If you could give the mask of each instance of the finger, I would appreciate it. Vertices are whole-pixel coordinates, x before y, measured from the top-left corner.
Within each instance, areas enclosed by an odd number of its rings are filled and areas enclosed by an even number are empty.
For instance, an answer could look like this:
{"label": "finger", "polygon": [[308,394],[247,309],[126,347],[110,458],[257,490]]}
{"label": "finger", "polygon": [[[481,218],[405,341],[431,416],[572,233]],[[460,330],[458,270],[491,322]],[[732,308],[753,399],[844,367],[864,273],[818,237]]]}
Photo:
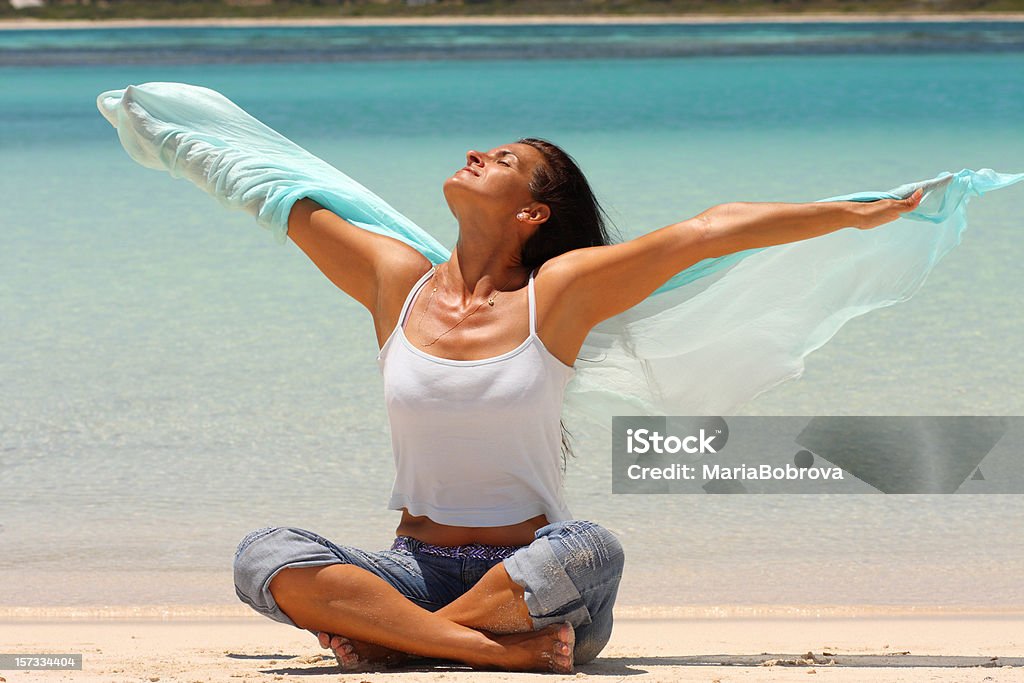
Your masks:
{"label": "finger", "polygon": [[330,642],[329,635],[323,632],[318,632],[318,639],[319,643],[322,648],[326,649],[330,647]]}

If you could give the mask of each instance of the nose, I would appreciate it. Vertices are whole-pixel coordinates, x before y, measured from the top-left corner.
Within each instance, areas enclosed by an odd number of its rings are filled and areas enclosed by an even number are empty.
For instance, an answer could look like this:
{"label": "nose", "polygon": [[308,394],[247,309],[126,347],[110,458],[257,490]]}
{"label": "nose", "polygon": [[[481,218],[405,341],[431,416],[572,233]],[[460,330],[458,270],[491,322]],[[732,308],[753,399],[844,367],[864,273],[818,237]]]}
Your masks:
{"label": "nose", "polygon": [[475,150],[469,150],[466,155],[467,162],[467,166],[478,165],[482,165],[483,161],[483,154]]}

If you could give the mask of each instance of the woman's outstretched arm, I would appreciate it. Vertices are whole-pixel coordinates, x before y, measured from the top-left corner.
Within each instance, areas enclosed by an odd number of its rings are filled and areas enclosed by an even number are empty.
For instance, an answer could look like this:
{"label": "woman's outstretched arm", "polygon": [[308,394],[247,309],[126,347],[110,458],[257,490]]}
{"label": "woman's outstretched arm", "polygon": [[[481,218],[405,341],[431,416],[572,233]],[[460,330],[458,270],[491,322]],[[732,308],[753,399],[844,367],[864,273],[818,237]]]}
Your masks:
{"label": "woman's outstretched arm", "polygon": [[760,248],[799,241],[827,234],[846,227],[870,229],[897,219],[901,214],[917,207],[924,193],[919,189],[909,197],[899,200],[884,199],[871,202],[844,201],[805,203],[756,203],[738,202],[719,205],[702,214],[706,244],[711,256],[720,256],[755,248]]}
{"label": "woman's outstretched arm", "polygon": [[294,203],[289,215],[287,235],[330,281],[364,306],[376,317],[381,304],[380,292],[389,279],[417,277],[430,267],[430,262],[419,252],[399,240],[357,227],[311,199],[305,198]]}
{"label": "woman's outstretched arm", "polygon": [[640,303],[674,275],[705,259],[742,251],[793,242],[827,234],[845,227],[868,229],[896,220],[900,215],[917,207],[923,195],[919,190],[906,199],[865,202],[767,203],[734,203],[715,206],[688,220],[671,225],[619,244],[576,249],[553,259],[549,276],[558,280],[561,303],[574,312],[574,325],[584,325],[587,329]]}

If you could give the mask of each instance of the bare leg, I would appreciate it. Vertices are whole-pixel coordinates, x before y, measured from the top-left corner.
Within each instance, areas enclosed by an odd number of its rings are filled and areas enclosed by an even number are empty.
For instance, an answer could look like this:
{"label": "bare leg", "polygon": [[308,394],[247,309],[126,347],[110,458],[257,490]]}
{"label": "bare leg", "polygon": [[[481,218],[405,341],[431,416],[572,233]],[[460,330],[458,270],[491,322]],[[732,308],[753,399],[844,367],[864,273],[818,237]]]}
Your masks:
{"label": "bare leg", "polygon": [[[520,633],[533,631],[532,620],[525,602],[523,588],[511,580],[503,564],[499,562],[486,573],[471,589],[454,601],[435,612],[458,624],[493,633]],[[321,647],[332,650],[343,668],[354,671],[365,669],[369,663],[378,663],[387,666],[402,665],[410,659],[406,653],[379,645],[358,640],[353,637],[321,632],[318,636]]]}
{"label": "bare leg", "polygon": [[552,670],[568,673],[572,668],[572,626],[550,627],[536,632],[501,635],[488,634],[454,622],[445,615],[426,610],[414,604],[383,579],[359,567],[342,563],[318,567],[287,568],[277,573],[269,587],[280,608],[301,628],[332,633],[341,633],[350,638],[417,655],[456,660],[478,667],[495,667],[512,670]]}
{"label": "bare leg", "polygon": [[496,633],[519,633],[533,630],[533,623],[525,600],[523,587],[513,582],[503,564],[500,562],[494,566],[467,592],[436,612],[459,624]]}

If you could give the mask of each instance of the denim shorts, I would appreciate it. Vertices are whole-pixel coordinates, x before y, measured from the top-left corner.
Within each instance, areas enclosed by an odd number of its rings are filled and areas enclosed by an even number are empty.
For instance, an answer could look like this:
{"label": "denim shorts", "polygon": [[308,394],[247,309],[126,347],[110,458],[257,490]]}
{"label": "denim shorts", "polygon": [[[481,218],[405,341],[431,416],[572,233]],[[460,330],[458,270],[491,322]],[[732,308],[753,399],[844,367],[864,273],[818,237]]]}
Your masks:
{"label": "denim shorts", "polygon": [[436,611],[468,591],[492,567],[502,561],[511,579],[522,587],[534,629],[568,620],[576,630],[575,663],[591,661],[607,644],[612,630],[612,611],[623,569],[624,554],[620,542],[612,533],[591,521],[571,520],[549,524],[537,530],[533,543],[508,549],[506,557],[494,557],[495,553],[466,553],[461,558],[436,555],[429,546],[407,536],[387,550],[370,552],[349,546],[339,546],[311,531],[289,527],[267,527],[248,533],[238,546],[234,561],[234,580],[237,597],[258,612],[274,620],[298,627],[277,605],[268,587],[272,579],[282,568],[321,566],[339,563],[357,565],[384,579],[412,602],[429,611]]}

